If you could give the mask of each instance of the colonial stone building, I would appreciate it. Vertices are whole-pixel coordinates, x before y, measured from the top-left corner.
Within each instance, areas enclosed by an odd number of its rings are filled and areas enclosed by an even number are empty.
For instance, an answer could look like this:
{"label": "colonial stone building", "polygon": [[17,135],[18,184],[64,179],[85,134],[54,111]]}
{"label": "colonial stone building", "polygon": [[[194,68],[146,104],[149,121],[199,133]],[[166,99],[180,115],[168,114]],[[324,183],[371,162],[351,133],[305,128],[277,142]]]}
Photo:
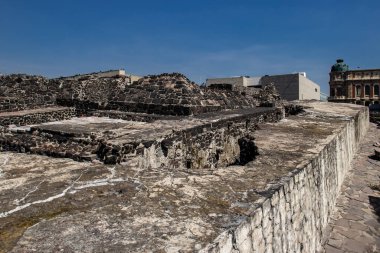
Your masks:
{"label": "colonial stone building", "polygon": [[380,69],[367,69],[349,70],[348,65],[344,63],[343,59],[338,59],[336,64],[334,64],[331,68],[329,86],[330,84],[330,96],[328,100],[331,102],[339,102],[352,103],[364,105],[377,104],[379,103],[379,94],[380,76]]}

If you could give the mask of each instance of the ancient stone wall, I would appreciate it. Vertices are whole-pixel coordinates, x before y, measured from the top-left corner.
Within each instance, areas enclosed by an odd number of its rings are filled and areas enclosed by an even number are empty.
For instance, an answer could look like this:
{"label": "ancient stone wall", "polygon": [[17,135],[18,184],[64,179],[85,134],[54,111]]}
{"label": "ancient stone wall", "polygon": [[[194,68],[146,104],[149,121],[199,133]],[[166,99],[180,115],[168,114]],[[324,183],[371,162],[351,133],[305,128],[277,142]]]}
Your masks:
{"label": "ancient stone wall", "polygon": [[96,159],[96,154],[94,154],[99,142],[90,140],[82,140],[79,142],[76,140],[68,138],[63,134],[59,136],[53,134],[45,133],[37,137],[34,136],[27,133],[23,133],[19,131],[17,135],[11,135],[9,131],[0,134],[0,151],[11,151],[21,153],[44,155],[58,158],[69,158],[78,161],[92,161]]}
{"label": "ancient stone wall", "polygon": [[127,77],[96,77],[86,76],[75,80],[62,78],[54,79],[47,79],[39,76],[13,75],[0,77],[0,111],[13,111],[47,107],[57,105],[76,108],[77,116],[89,115],[93,110],[116,110],[128,112],[181,116],[202,114],[202,113],[245,108],[253,108],[261,105],[270,106],[274,104],[268,101],[268,96],[263,93],[267,91],[250,88],[225,89],[202,88],[180,73],[164,74],[158,75],[152,75],[142,78],[130,85]]}
{"label": "ancient stone wall", "polygon": [[50,108],[39,109],[33,110],[29,110],[20,112],[12,113],[0,113],[0,126],[6,126],[13,125],[20,126],[37,124],[47,122],[63,120],[72,118],[76,115],[75,108],[52,107]]}
{"label": "ancient stone wall", "polygon": [[295,169],[288,177],[282,178],[282,183],[271,187],[264,193],[262,198],[256,202],[256,207],[250,214],[248,219],[241,224],[235,229],[223,233],[213,242],[200,252],[315,252],[320,249],[322,237],[332,211],[343,180],[348,170],[359,140],[363,137],[368,126],[368,110],[364,108],[353,118],[348,117],[346,126],[338,131],[329,141],[327,145],[307,164]]}
{"label": "ancient stone wall", "polygon": [[214,169],[218,167],[234,164],[244,164],[249,155],[253,160],[255,150],[254,139],[250,134],[256,129],[258,123],[267,122],[276,122],[283,118],[284,112],[280,109],[272,108],[268,108],[260,111],[221,120],[217,122],[201,125],[184,130],[179,131],[175,131],[171,134],[158,139],[142,140],[140,142],[124,143],[122,146],[109,144],[105,140],[98,150],[98,157],[106,163],[126,162],[133,157],[139,157],[139,163],[142,168],[157,168],[163,166],[178,169]]}
{"label": "ancient stone wall", "polygon": [[114,119],[119,119],[131,121],[148,122],[152,122],[156,120],[164,118],[168,119],[169,117],[170,116],[165,116],[150,114],[139,113],[108,110],[94,110],[96,111],[91,111],[87,113],[88,116],[103,117],[108,117]]}
{"label": "ancient stone wall", "polygon": [[124,77],[96,78],[84,77],[77,80],[65,79],[55,79],[50,81],[56,86],[60,87],[60,92],[57,97],[57,104],[63,106],[71,106],[76,107],[78,115],[84,115],[92,110],[103,109],[107,108],[110,100],[118,94],[123,92],[128,80]]}
{"label": "ancient stone wall", "polygon": [[[41,126],[33,126],[27,129],[14,129],[18,132],[11,132],[0,134],[0,150],[44,155],[69,158],[79,161],[85,161],[98,159],[107,164],[129,162],[133,159],[137,160],[141,168],[158,168],[163,166],[173,169],[211,169],[236,164],[244,164],[255,157],[256,148],[251,134],[256,128],[258,123],[265,122],[275,122],[281,120],[284,114],[281,108],[261,108],[241,114],[233,115],[217,120],[210,120],[206,117],[203,123],[201,117],[195,120],[199,123],[189,127],[185,125],[183,129],[175,130],[169,127],[169,131],[159,130],[157,135],[151,135],[146,132],[141,132],[134,138],[125,140],[116,136],[114,132],[102,130],[99,134],[89,131],[78,131],[79,126],[73,126],[69,125],[61,127],[59,123],[52,128]],[[180,126],[181,122],[178,118],[174,119],[169,118],[161,120],[146,118],[146,121],[158,120],[149,124],[160,124],[162,125],[171,124]],[[137,129],[125,132],[130,135]],[[128,117],[134,115],[120,115]],[[148,132],[154,132],[153,128]]]}
{"label": "ancient stone wall", "polygon": [[0,76],[0,112],[9,111],[14,111],[44,107],[48,107],[56,104],[56,98],[58,91],[59,87],[50,82],[46,78],[39,76],[35,76],[23,75],[19,74],[17,75],[10,75]]}
{"label": "ancient stone wall", "polygon": [[116,110],[128,112],[168,115],[194,115],[204,113],[229,109],[252,108],[263,104],[263,98],[262,93],[255,89],[233,90],[201,88],[181,74],[175,73],[169,74],[153,75],[142,78],[133,84],[129,86],[126,82],[125,78],[86,78],[79,80],[55,80],[57,86],[61,87],[62,91],[57,100],[58,104],[64,106],[75,106],[79,115],[83,115],[92,110]]}

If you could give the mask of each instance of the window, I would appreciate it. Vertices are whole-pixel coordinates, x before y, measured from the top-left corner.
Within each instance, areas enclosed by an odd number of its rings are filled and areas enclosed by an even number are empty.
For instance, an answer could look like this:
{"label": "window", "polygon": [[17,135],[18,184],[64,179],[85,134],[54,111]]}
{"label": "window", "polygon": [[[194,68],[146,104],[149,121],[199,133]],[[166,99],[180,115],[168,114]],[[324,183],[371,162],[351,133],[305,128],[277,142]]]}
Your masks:
{"label": "window", "polygon": [[335,95],[335,90],[336,89],[332,88],[330,90],[330,96],[334,97]]}
{"label": "window", "polygon": [[341,87],[337,87],[337,96],[342,96],[343,95],[342,92],[342,88]]}
{"label": "window", "polygon": [[319,89],[315,88],[315,92],[318,92],[318,90]]}
{"label": "window", "polygon": [[379,86],[380,85],[376,84],[374,86],[374,96],[379,96]]}
{"label": "window", "polygon": [[365,96],[370,96],[370,87],[371,86],[367,85],[365,87]]}
{"label": "window", "polygon": [[361,86],[356,86],[356,96],[359,97],[361,96]]}

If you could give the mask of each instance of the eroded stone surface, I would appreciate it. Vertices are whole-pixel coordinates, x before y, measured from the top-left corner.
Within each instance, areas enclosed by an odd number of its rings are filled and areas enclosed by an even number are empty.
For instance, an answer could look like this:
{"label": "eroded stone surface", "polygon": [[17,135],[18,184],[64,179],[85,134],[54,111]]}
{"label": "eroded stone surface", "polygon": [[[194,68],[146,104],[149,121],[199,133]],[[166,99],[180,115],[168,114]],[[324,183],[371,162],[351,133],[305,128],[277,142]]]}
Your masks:
{"label": "eroded stone surface", "polygon": [[[43,156],[9,153],[0,153],[0,251],[21,252],[27,251],[46,252],[58,251],[75,252],[102,252],[106,251],[141,252],[151,251],[174,252],[182,251],[189,252],[212,248],[216,252],[231,251],[235,249],[258,252],[265,248],[269,252],[299,252],[318,247],[318,241],[310,240],[311,236],[326,223],[326,217],[313,217],[320,211],[314,203],[328,201],[312,194],[313,199],[298,199],[307,196],[307,191],[316,187],[318,180],[313,175],[313,170],[322,164],[324,159],[335,161],[331,156],[338,144],[345,145],[336,139],[345,131],[355,140],[355,134],[348,131],[347,124],[354,124],[353,118],[358,117],[361,107],[350,105],[336,105],[335,113],[328,113],[331,104],[315,103],[303,114],[290,117],[278,123],[264,123],[253,133],[259,154],[256,159],[243,166],[219,167],[215,169],[183,169],[163,167],[140,167],[138,159],[132,159],[126,164],[110,166],[94,163],[80,163],[65,159],[55,159]],[[301,211],[303,206],[316,214],[305,216]],[[331,185],[335,185],[334,178],[330,178]],[[346,163],[339,160],[340,168]],[[294,224],[289,224],[289,220],[294,220]],[[302,236],[298,231],[304,231]]]}
{"label": "eroded stone surface", "polygon": [[209,113],[194,117],[176,117],[160,118],[151,123],[101,117],[82,117],[63,121],[46,123],[35,126],[18,128],[10,133],[4,133],[0,138],[0,147],[4,151],[13,151],[47,155],[55,157],[66,157],[81,161],[98,159],[108,164],[112,164],[129,161],[133,157],[139,156],[142,166],[147,167],[169,166],[174,167],[201,168],[205,167],[210,168],[231,164],[238,160],[240,165],[242,160],[247,160],[242,154],[239,158],[239,146],[246,150],[253,147],[250,133],[255,130],[257,123],[279,121],[283,116],[282,110],[278,108],[252,108],[254,109],[238,110],[220,113]]}

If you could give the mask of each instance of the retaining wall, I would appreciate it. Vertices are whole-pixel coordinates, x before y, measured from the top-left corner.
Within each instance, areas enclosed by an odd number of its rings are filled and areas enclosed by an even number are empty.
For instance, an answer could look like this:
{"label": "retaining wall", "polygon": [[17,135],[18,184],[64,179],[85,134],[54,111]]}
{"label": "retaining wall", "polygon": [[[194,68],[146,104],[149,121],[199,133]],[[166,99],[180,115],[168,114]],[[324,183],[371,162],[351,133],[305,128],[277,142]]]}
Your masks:
{"label": "retaining wall", "polygon": [[290,252],[295,253],[302,252],[311,253],[320,250],[322,238],[330,216],[334,209],[335,202],[346,174],[350,167],[350,163],[353,158],[358,143],[365,133],[368,127],[369,117],[367,108],[363,108],[355,117],[348,118],[345,127],[334,135],[326,146],[307,164],[294,170],[291,176],[281,179],[282,183],[272,187],[268,190],[270,194],[256,202],[256,207],[246,220],[235,229],[224,232],[214,241],[200,252],[277,252]]}
{"label": "retaining wall", "polygon": [[46,122],[56,121],[68,119],[75,117],[76,113],[75,112],[75,108],[55,107],[50,108],[44,108],[32,110],[27,110],[15,112],[10,112],[0,113],[0,126],[4,126],[13,125],[20,126],[27,125],[38,124]]}

